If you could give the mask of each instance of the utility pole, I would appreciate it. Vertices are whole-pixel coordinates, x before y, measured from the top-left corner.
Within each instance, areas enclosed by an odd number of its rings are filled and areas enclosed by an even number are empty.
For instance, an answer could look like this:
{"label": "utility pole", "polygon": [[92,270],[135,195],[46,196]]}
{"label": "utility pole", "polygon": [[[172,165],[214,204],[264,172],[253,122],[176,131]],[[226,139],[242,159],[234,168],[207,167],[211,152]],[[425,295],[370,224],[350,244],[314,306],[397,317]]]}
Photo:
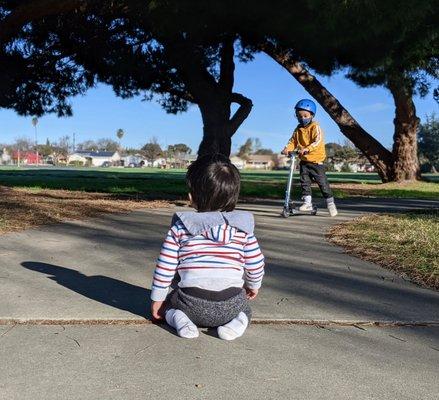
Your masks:
{"label": "utility pole", "polygon": [[74,153],[76,149],[76,134],[77,133],[73,132],[73,142],[72,149],[72,153]]}
{"label": "utility pole", "polygon": [[32,125],[34,126],[35,130],[35,142],[36,160],[36,165],[39,165],[39,156],[38,147],[37,130],[38,119],[39,118],[36,117],[32,118]]}

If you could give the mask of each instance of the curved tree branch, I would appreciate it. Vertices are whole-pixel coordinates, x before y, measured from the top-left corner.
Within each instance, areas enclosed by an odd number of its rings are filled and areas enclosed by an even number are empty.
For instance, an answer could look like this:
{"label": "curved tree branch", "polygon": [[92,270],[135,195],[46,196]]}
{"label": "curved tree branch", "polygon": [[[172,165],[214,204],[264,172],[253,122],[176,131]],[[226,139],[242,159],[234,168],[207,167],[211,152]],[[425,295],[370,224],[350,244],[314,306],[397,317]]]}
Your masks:
{"label": "curved tree branch", "polygon": [[368,159],[376,168],[382,180],[387,181],[393,179],[393,164],[394,160],[391,152],[365,130],[361,126],[334,96],[299,62],[290,49],[284,49],[280,46],[268,42],[261,45],[260,49],[272,58],[289,72],[308,92],[323,108],[339,127],[342,133],[358,147]]}
{"label": "curved tree branch", "polygon": [[242,123],[243,123],[250,113],[253,106],[252,100],[238,93],[232,93],[231,97],[231,101],[240,105],[240,106],[229,121],[230,137],[235,133]]}

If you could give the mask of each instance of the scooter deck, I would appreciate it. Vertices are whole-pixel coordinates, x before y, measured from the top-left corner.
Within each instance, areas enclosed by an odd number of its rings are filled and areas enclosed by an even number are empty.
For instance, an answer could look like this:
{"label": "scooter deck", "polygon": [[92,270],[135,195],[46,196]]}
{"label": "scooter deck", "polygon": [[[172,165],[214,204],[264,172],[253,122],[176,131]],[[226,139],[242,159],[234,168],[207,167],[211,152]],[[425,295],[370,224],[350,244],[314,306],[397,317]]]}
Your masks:
{"label": "scooter deck", "polygon": [[297,207],[293,206],[290,206],[289,209],[283,209],[281,215],[282,217],[287,218],[290,216],[301,215],[316,215],[318,210],[317,207],[313,206],[313,209],[309,211],[300,211]]}

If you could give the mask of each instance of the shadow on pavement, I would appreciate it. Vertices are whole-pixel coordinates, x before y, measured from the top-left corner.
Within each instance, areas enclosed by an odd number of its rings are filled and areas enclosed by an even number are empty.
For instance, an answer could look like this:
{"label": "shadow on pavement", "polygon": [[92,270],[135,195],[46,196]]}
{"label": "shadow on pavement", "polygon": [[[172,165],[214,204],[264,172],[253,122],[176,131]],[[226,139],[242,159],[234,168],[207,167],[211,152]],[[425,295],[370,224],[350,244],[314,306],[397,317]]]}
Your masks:
{"label": "shadow on pavement", "polygon": [[403,321],[439,321],[439,293],[433,290],[420,288],[412,284],[402,285],[383,281],[379,276],[343,273],[329,268],[325,271],[311,265],[287,267],[281,264],[269,263],[264,281],[263,288],[275,290],[284,294],[291,303],[297,301],[301,304],[313,305],[314,309],[323,311],[323,314],[329,313],[357,315],[356,318],[365,319]]}
{"label": "shadow on pavement", "polygon": [[[343,212],[368,213],[384,212],[387,213],[395,213],[421,209],[433,209],[439,207],[439,201],[431,199],[409,199],[397,198],[393,199],[387,198],[358,197],[356,198],[336,199],[338,209]],[[273,210],[261,209],[255,208],[258,206],[264,206],[277,207],[280,211],[282,210],[283,200],[271,199],[247,199],[239,204],[238,209],[249,209],[252,211],[273,212]],[[319,209],[326,210],[326,205],[323,199],[317,198],[315,203]],[[296,199],[297,204],[300,204],[300,199]]]}
{"label": "shadow on pavement", "polygon": [[144,318],[151,319],[150,311],[150,290],[112,278],[100,275],[92,276],[88,276],[72,269],[55,265],[39,262],[27,261],[20,263],[25,268],[51,276],[48,278],[63,286],[88,298],[113,307],[122,310],[132,313]]}

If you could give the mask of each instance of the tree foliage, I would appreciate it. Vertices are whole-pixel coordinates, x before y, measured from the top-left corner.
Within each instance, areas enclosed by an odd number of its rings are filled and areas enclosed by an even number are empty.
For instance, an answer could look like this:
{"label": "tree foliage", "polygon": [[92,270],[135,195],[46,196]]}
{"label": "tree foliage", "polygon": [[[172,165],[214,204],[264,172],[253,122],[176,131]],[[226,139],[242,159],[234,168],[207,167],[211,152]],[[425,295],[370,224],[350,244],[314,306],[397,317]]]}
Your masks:
{"label": "tree foliage", "polygon": [[[233,90],[235,56],[244,61],[251,60],[254,53],[269,45],[281,45],[298,60],[319,73],[330,74],[343,68],[348,68],[349,77],[361,85],[390,84],[408,87],[407,94],[427,92],[429,84],[427,77],[437,78],[437,32],[438,0],[419,1],[414,8],[412,2],[367,0],[341,1],[304,0],[299,4],[285,0],[271,2],[171,0],[129,0],[101,1],[29,0],[24,3],[15,1],[0,1],[0,107],[11,108],[24,115],[54,112],[60,115],[71,115],[70,97],[84,92],[98,82],[108,83],[121,98],[141,96],[146,100],[157,99],[167,112],[176,113],[186,111],[191,104],[196,104],[201,111],[203,123],[203,139],[198,153],[215,152],[229,153],[232,136],[250,113],[252,105],[251,100]],[[393,162],[393,155],[383,149],[378,149],[368,157],[376,163],[382,158],[384,164]],[[239,104],[237,112],[231,113],[231,103]],[[405,121],[399,118],[400,126],[405,126]],[[365,143],[364,149],[376,147]],[[394,153],[407,151],[402,147]]]}
{"label": "tree foliage", "polygon": [[421,124],[418,136],[419,151],[422,157],[426,159],[431,169],[438,171],[439,169],[439,121],[434,113],[430,116],[428,116],[425,123]]}
{"label": "tree foliage", "polygon": [[141,148],[141,153],[145,156],[148,161],[152,163],[156,160],[163,155],[163,151],[160,145],[155,137],[152,138],[152,139]]}

